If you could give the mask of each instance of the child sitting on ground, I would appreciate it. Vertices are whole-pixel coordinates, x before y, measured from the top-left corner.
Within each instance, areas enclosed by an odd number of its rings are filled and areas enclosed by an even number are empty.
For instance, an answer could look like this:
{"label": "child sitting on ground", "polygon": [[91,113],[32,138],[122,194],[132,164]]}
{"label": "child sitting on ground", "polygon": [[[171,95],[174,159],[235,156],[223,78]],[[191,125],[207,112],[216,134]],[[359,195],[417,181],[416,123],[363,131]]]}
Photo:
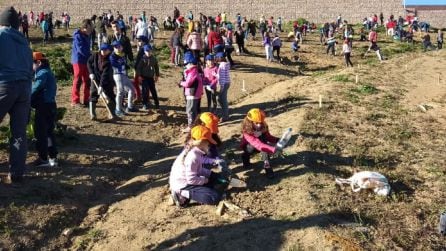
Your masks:
{"label": "child sitting on ground", "polygon": [[204,70],[204,74],[203,85],[205,88],[205,90],[207,98],[207,107],[209,112],[216,113],[217,105],[217,97],[216,92],[218,80],[217,76],[217,72],[218,68],[215,64],[214,59],[214,55],[210,54],[205,57],[206,64],[206,68]]}
{"label": "child sitting on ground", "polygon": [[191,128],[191,138],[182,152],[176,159],[171,169],[169,180],[172,198],[177,206],[182,207],[186,207],[191,199],[201,204],[216,205],[222,198],[224,191],[227,187],[227,183],[220,183],[219,180],[222,177],[208,169],[203,168],[203,164],[208,164],[215,163],[215,160],[204,156],[209,152],[210,144],[218,144],[212,137],[212,131],[204,126],[199,125]]}
{"label": "child sitting on ground", "polygon": [[49,62],[41,52],[33,52],[33,68],[35,72],[35,80],[32,86],[31,105],[35,110],[34,130],[37,141],[36,146],[39,158],[34,161],[33,166],[36,167],[57,167],[57,153],[54,131],[57,113],[56,99],[55,98],[57,89],[55,77],[50,68]]}
{"label": "child sitting on ground", "polygon": [[242,158],[244,168],[250,168],[250,158],[252,154],[260,152],[262,161],[264,162],[265,175],[269,178],[274,178],[274,172],[269,163],[270,155],[282,152],[282,148],[273,145],[279,141],[279,138],[273,136],[269,133],[268,126],[265,121],[266,116],[264,112],[257,108],[252,108],[248,113],[242,123],[242,136],[241,147],[243,151]]}

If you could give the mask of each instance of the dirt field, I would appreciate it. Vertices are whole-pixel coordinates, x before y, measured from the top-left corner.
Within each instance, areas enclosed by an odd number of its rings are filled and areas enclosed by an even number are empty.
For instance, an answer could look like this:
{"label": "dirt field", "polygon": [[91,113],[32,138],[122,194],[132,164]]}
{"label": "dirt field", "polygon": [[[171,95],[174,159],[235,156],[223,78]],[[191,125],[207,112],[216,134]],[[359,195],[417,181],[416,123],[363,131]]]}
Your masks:
{"label": "dirt field", "polygon": [[[316,34],[309,34],[301,47],[300,62],[295,62],[290,52],[290,43],[285,41],[282,53],[284,64],[266,62],[260,41],[249,41],[247,48],[252,54],[245,56],[233,56],[237,66],[231,73],[232,84],[229,93],[231,119],[219,127],[224,144],[221,149],[235,174],[247,182],[247,189],[230,189],[229,200],[249,212],[250,218],[228,210],[221,216],[215,215],[216,207],[195,205],[182,209],[169,205],[168,175],[174,159],[181,151],[184,138],[180,131],[186,122],[182,92],[177,86],[180,74],[180,68],[166,67],[157,86],[161,102],[161,111],[133,113],[117,124],[90,121],[86,109],[70,109],[70,86],[60,86],[57,99],[58,106],[69,109],[62,122],[68,129],[60,139],[60,169],[29,169],[26,183],[19,187],[0,184],[0,247],[9,250],[124,250],[379,250],[445,250],[446,240],[437,234],[437,225],[446,201],[446,157],[446,51],[421,53],[418,49],[398,54],[399,43],[382,38],[380,44],[389,59],[380,64],[374,54],[362,59],[367,43],[354,42],[353,68],[344,68],[342,56],[326,56]],[[262,174],[261,162],[255,162],[253,170],[242,169],[239,147],[240,123],[247,111],[254,106],[266,110],[272,134],[278,136],[288,127],[301,134],[303,141],[293,136],[285,157],[272,160],[277,176],[271,181]],[[393,190],[391,196],[383,198],[367,192],[353,193],[349,187],[335,186],[334,177],[347,177],[360,170],[379,171],[388,177]],[[0,150],[0,172],[7,173],[7,149]],[[170,33],[159,32],[158,47]],[[98,109],[100,120],[107,118],[103,106]],[[30,151],[29,163],[35,158],[36,152]],[[242,91],[243,81],[247,91]]]}

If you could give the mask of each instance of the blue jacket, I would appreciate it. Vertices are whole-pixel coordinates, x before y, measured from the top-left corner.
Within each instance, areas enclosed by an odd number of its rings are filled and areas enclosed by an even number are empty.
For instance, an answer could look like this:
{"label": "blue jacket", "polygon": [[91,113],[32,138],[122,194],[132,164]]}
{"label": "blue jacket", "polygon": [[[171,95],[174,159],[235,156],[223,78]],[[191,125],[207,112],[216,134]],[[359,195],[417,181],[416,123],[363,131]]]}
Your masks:
{"label": "blue jacket", "polygon": [[56,98],[56,89],[57,91],[56,81],[55,77],[50,68],[51,67],[40,67],[36,70],[35,79],[32,86],[31,99],[32,106],[34,107],[37,105],[45,103],[55,103],[56,101],[55,96]]}
{"label": "blue jacket", "polygon": [[90,37],[84,34],[79,30],[76,30],[73,35],[73,43],[72,50],[71,63],[74,64],[87,64],[88,58],[89,58],[91,54],[90,49]]}
{"label": "blue jacket", "polygon": [[32,56],[32,52],[28,44],[28,42],[21,32],[13,28],[8,28],[4,27],[0,29],[0,84],[6,84],[10,82],[18,81],[23,80],[27,80],[31,83],[33,76],[33,70],[32,66],[33,62]]}
{"label": "blue jacket", "polygon": [[120,55],[119,55],[114,52],[110,55],[110,60],[113,71],[113,74],[126,74],[126,61],[125,54],[123,53]]}

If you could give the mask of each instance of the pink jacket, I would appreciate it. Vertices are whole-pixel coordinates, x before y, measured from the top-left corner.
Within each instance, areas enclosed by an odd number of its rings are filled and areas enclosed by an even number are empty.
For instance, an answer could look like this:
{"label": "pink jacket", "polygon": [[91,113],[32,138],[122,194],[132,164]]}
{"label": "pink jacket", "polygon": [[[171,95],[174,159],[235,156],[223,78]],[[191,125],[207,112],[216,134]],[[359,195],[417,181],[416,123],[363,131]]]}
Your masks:
{"label": "pink jacket", "polygon": [[[273,154],[275,151],[275,146],[273,146],[266,143],[276,144],[277,143],[279,139],[273,136],[267,131],[261,135],[257,137],[256,136],[252,134],[244,133],[243,134],[241,145],[240,145],[242,149],[248,144],[252,145],[256,150],[261,152],[265,152],[269,154]],[[263,134],[264,135],[267,142],[262,142],[260,138]]]}
{"label": "pink jacket", "polygon": [[171,169],[169,180],[169,184],[172,191],[179,193],[181,189],[182,189],[188,185],[203,185],[207,183],[209,178],[211,174],[210,170],[202,167],[203,164],[211,164],[215,162],[215,160],[204,156],[205,152],[194,146],[187,154],[184,158],[185,153],[186,155],[186,150],[183,150],[181,154],[177,157]]}
{"label": "pink jacket", "polygon": [[200,99],[203,93],[203,86],[202,79],[199,74],[197,66],[192,66],[194,67],[185,70],[185,73],[186,79],[179,84],[183,87],[184,87],[184,93],[186,97],[186,99]]}
{"label": "pink jacket", "polygon": [[214,65],[214,67],[210,68],[206,67],[204,70],[204,85],[210,85],[212,89],[216,89],[218,81],[217,74],[218,67]]}
{"label": "pink jacket", "polygon": [[202,48],[202,39],[200,34],[196,32],[191,32],[193,33],[190,33],[187,40],[187,44],[189,48],[189,49],[194,50],[201,50]]}

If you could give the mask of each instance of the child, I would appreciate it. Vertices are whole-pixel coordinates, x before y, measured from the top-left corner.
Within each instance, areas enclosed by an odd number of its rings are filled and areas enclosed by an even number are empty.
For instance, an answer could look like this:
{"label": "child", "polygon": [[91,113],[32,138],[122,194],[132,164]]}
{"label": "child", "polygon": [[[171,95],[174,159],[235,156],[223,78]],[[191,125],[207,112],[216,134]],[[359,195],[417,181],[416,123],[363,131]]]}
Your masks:
{"label": "child", "polygon": [[222,109],[222,117],[220,121],[220,122],[224,122],[228,120],[229,118],[229,112],[227,96],[229,87],[230,87],[230,64],[226,62],[225,58],[225,54],[221,52],[216,54],[216,61],[218,64],[217,76],[218,80],[218,90],[219,88],[218,100]]}
{"label": "child", "polygon": [[280,53],[280,49],[282,45],[282,42],[278,34],[276,34],[272,42],[272,44],[273,50],[272,55],[274,55],[274,51],[277,51],[277,59],[280,63],[281,62]]}
{"label": "child", "polygon": [[[218,81],[217,76],[217,72],[218,68],[215,64],[214,61],[214,57],[211,53],[205,57],[206,63],[206,68],[204,69],[204,73],[203,86],[204,84],[207,100],[207,107],[209,112],[215,113],[217,108],[217,97],[216,92]],[[211,111],[211,107],[212,105],[212,109]]]}
{"label": "child", "polygon": [[349,66],[353,67],[353,65],[350,59],[351,55],[352,48],[350,44],[349,39],[345,39],[343,46],[343,52],[345,59],[346,66],[349,67]]}
{"label": "child", "polygon": [[242,55],[248,52],[245,49],[245,34],[242,28],[240,27],[239,27],[235,34],[236,41],[238,48],[238,55]]}
{"label": "child", "polygon": [[442,49],[443,39],[444,35],[443,37],[443,33],[441,29],[439,29],[437,35],[437,48],[438,50]]}
{"label": "child", "polygon": [[116,106],[115,115],[119,117],[124,117],[124,112],[122,108],[124,91],[127,91],[128,93],[127,105],[126,112],[134,112],[139,111],[133,106],[132,99],[135,93],[134,87],[132,83],[129,79],[127,75],[126,64],[126,60],[125,53],[123,53],[123,47],[119,41],[114,41],[112,44],[114,50],[110,57],[111,64],[113,69],[113,78],[115,82],[117,91],[116,100]]}
{"label": "child", "polygon": [[336,43],[336,39],[333,32],[331,32],[328,38],[327,43],[327,47],[326,54],[329,54],[330,49],[332,54],[334,57],[335,53],[335,48],[337,41]]}
{"label": "child", "polygon": [[[87,62],[87,67],[89,72],[89,76],[90,80],[97,82],[91,84],[90,93],[90,98],[89,107],[90,117],[92,120],[96,120],[96,105],[98,101],[100,93],[101,92],[105,93],[105,98],[107,98],[107,105],[111,113],[110,119],[117,119],[114,113],[115,109],[115,99],[114,88],[113,71],[110,62],[110,56],[112,49],[111,45],[105,44],[100,45],[100,51],[92,54],[89,58]],[[97,83],[99,90],[95,87]]]}
{"label": "child", "polygon": [[32,107],[35,108],[35,115],[34,126],[35,136],[37,140],[36,147],[39,157],[33,163],[34,167],[57,167],[57,151],[54,133],[57,111],[56,101],[55,98],[57,89],[55,77],[50,68],[49,62],[41,52],[33,52],[33,68],[35,72],[35,80],[32,86],[31,103]]}
{"label": "child", "polygon": [[142,59],[145,53],[144,52],[144,46],[149,44],[149,38],[143,35],[141,35],[136,37],[137,43],[137,52],[135,60],[134,69],[134,78],[132,82],[136,91],[136,99],[135,103],[142,100],[141,91],[140,84],[141,86],[140,76],[136,73],[136,69],[138,65]]}
{"label": "child", "polygon": [[171,50],[171,63],[176,66],[179,66],[180,64],[181,50],[182,45],[181,38],[182,40],[181,34],[181,30],[179,30],[183,28],[176,28],[170,39],[169,46]]}
{"label": "child", "polygon": [[148,102],[149,93],[149,89],[154,101],[155,105],[155,109],[159,109],[159,102],[157,92],[155,87],[155,83],[157,82],[160,75],[158,61],[152,53],[152,46],[147,44],[143,46],[144,55],[139,63],[137,67],[137,73],[142,79],[142,90],[143,110],[147,110],[149,106],[149,100]]}
{"label": "child", "polygon": [[44,43],[48,42],[49,30],[48,15],[45,15],[43,20],[42,21],[40,26],[41,26],[42,31],[44,35],[43,43],[46,44]]}
{"label": "child", "polygon": [[270,33],[268,32],[266,32],[263,41],[263,45],[265,48],[266,55],[266,59],[268,62],[272,62],[273,61],[272,52],[272,42],[270,37]]}
{"label": "child", "polygon": [[188,123],[188,127],[183,130],[184,134],[190,132],[193,122],[196,118],[198,114],[199,105],[201,97],[203,92],[203,88],[202,77],[200,77],[200,73],[197,65],[198,61],[189,50],[184,56],[184,62],[186,68],[184,72],[184,81],[181,81],[179,85],[184,88],[184,93],[186,101],[186,111]]}
{"label": "child", "polygon": [[223,184],[217,187],[220,176],[210,170],[203,168],[203,164],[217,164],[218,160],[212,159],[204,156],[209,150],[209,145],[218,143],[212,138],[212,134],[210,130],[204,126],[199,125],[191,128],[191,137],[182,153],[176,159],[171,169],[169,181],[172,197],[176,205],[180,207],[186,207],[191,199],[201,204],[216,205],[221,199],[223,193],[227,186]]}
{"label": "child", "polygon": [[267,178],[273,178],[274,174],[273,170],[270,165],[269,161],[270,155],[281,152],[283,148],[271,145],[277,143],[279,139],[271,135],[268,130],[268,126],[265,121],[265,113],[261,110],[257,108],[254,108],[249,111],[242,124],[242,138],[241,147],[243,151],[242,157],[243,165],[246,169],[250,167],[250,156],[254,153],[261,152],[261,158],[264,162],[264,167]]}
{"label": "child", "polygon": [[293,52],[293,57],[295,61],[298,61],[299,59],[299,55],[298,57],[297,53],[300,47],[299,44],[299,40],[296,38],[295,38],[291,46],[291,48]]}

